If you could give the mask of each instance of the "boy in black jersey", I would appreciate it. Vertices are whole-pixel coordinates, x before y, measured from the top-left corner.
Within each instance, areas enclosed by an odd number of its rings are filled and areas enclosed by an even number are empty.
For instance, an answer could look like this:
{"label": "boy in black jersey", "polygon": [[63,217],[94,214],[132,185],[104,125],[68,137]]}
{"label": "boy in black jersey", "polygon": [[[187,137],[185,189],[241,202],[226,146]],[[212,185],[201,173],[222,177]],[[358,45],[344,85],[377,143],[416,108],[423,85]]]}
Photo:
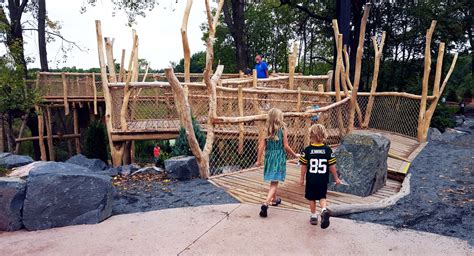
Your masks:
{"label": "boy in black jersey", "polygon": [[335,179],[336,185],[340,184],[341,182],[337,175],[335,164],[336,164],[336,158],[335,158],[331,148],[323,143],[327,136],[327,132],[324,126],[320,124],[311,125],[310,132],[311,145],[305,148],[299,159],[301,166],[300,184],[303,185],[306,177],[305,198],[309,200],[310,208],[312,214],[310,218],[310,223],[317,226],[316,204],[316,200],[319,200],[321,209],[321,228],[326,229],[329,225],[329,213],[326,208],[326,201],[327,185],[329,181],[329,172],[331,172]]}

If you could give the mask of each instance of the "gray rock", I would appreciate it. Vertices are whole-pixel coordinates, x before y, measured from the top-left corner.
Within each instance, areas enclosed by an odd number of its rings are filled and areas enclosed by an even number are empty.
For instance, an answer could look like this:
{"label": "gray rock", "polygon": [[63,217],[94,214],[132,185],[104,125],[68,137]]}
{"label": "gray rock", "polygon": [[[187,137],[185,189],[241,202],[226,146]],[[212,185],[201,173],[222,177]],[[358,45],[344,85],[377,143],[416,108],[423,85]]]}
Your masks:
{"label": "gray rock", "polygon": [[106,170],[107,171],[109,176],[115,176],[119,175],[121,168],[122,167],[113,167]]}
{"label": "gray rock", "polygon": [[12,155],[12,153],[7,152],[4,152],[0,153],[0,159],[2,159],[8,156]]}
{"label": "gray rock", "polygon": [[140,169],[141,167],[138,165],[134,163],[131,164],[118,167],[119,168],[118,170],[119,174],[123,176],[127,176],[131,174],[131,173],[136,171]]}
{"label": "gray rock", "polygon": [[23,211],[23,223],[28,230],[38,230],[71,225],[86,224],[95,224],[107,218],[111,215],[113,202],[113,188],[110,177],[93,173],[86,168],[77,165],[66,163],[49,162],[31,170],[27,180],[27,188]]}
{"label": "gray rock", "polygon": [[429,128],[428,133],[428,140],[431,141],[440,141],[442,138],[442,133],[436,128],[431,128],[433,127]]}
{"label": "gray rock", "polygon": [[108,168],[107,164],[101,160],[99,159],[90,159],[81,154],[79,154],[72,157],[65,162],[68,163],[75,164],[80,166],[85,167],[93,171],[102,171]]}
{"label": "gray rock", "polygon": [[340,176],[350,185],[348,186],[335,186],[331,174],[331,181],[328,187],[330,190],[352,194],[360,196],[367,196],[372,194],[385,185],[387,177],[387,159],[391,141],[379,134],[369,133],[361,131],[356,131],[346,136],[343,140],[341,144],[335,152],[337,160],[336,168]]}
{"label": "gray rock", "polygon": [[6,178],[2,177],[4,178],[0,178],[0,231],[15,231],[21,229],[23,225],[22,222],[21,214],[25,197],[26,183],[25,181],[18,178]]}
{"label": "gray rock", "polygon": [[224,174],[226,173],[230,173],[235,172],[241,170],[241,167],[238,165],[229,165],[231,166],[226,166],[222,167],[222,172],[220,172]]}
{"label": "gray rock", "polygon": [[21,166],[26,165],[33,162],[34,160],[29,156],[21,155],[17,155],[9,153],[4,153],[0,154],[0,167],[3,168],[11,169],[12,168]]}
{"label": "gray rock", "polygon": [[165,171],[163,169],[153,166],[145,167],[133,172],[131,175],[144,174],[161,174]]}
{"label": "gray rock", "polygon": [[171,178],[182,180],[188,180],[199,176],[199,169],[196,160],[194,156],[179,156],[173,157],[168,159],[164,161],[165,169]]}

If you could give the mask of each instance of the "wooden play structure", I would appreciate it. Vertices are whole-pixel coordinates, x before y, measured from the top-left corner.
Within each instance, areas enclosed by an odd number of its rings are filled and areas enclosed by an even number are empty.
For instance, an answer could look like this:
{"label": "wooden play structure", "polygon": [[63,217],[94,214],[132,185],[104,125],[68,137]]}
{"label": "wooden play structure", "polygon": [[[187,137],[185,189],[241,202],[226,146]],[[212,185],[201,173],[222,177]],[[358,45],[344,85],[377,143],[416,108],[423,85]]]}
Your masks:
{"label": "wooden play structure", "polygon": [[[374,72],[370,92],[358,92],[359,87],[365,28],[371,5],[366,6],[363,15],[353,82],[349,77],[349,66],[348,53],[338,29],[337,22],[333,22],[337,51],[336,69],[327,75],[315,76],[303,76],[295,73],[297,44],[289,58],[289,74],[276,74],[266,79],[257,79],[255,71],[252,76],[247,77],[242,74],[222,74],[223,66],[213,66],[213,39],[223,1],[219,3],[215,16],[211,14],[208,1],[206,2],[209,32],[205,72],[201,74],[189,74],[190,56],[186,33],[188,16],[191,7],[188,1],[181,30],[185,60],[185,74],[174,74],[170,68],[163,74],[157,74],[139,73],[138,52],[139,39],[133,31],[133,44],[127,67],[125,63],[125,50],[122,50],[120,69],[115,71],[113,39],[103,38],[100,21],[95,22],[101,74],[39,73],[36,84],[43,91],[44,103],[38,107],[41,132],[46,121],[47,142],[50,146],[56,135],[51,134],[51,108],[62,108],[66,116],[72,111],[74,118],[74,133],[61,136],[75,141],[76,151],[80,152],[78,141],[79,131],[76,124],[77,109],[88,105],[92,114],[98,114],[99,105],[103,107],[113,166],[133,161],[133,140],[172,139],[177,137],[180,127],[186,128],[191,150],[198,160],[202,177],[223,188],[242,202],[260,203],[266,195],[266,185],[262,180],[262,168],[255,168],[258,141],[265,139],[265,122],[268,110],[274,106],[283,110],[288,131],[290,146],[297,152],[309,144],[308,129],[313,121],[326,126],[329,132],[328,144],[337,147],[343,137],[354,130],[381,133],[391,141],[388,163],[389,179],[385,187],[367,198],[332,192],[328,195],[332,205],[374,202],[392,197],[400,191],[402,183],[411,162],[426,144],[428,128],[439,99],[455,66],[457,53],[443,83],[441,77],[444,43],[440,43],[432,95],[428,95],[431,58],[430,53],[431,37],[437,21],[433,21],[426,35],[425,64],[421,95],[398,92],[377,92],[377,79],[385,36],[384,32],[379,39],[372,37],[375,54]],[[283,207],[306,209],[302,186],[297,185],[299,170],[294,160],[289,160],[287,181],[282,186],[281,196],[284,202]],[[206,134],[206,146],[201,150],[197,144],[192,127],[192,117]],[[41,134],[38,140],[44,141]]]}

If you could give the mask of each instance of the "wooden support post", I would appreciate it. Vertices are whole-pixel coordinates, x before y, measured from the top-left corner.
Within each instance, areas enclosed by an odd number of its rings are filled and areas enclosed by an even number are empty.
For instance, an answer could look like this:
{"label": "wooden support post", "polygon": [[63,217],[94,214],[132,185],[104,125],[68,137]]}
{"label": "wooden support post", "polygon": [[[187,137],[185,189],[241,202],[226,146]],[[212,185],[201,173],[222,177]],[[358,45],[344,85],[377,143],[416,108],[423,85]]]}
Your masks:
{"label": "wooden support post", "polygon": [[135,157],[135,141],[131,141],[130,150],[130,159],[131,163],[135,163],[136,162]]}
{"label": "wooden support post", "polygon": [[374,69],[372,81],[370,94],[363,124],[362,123],[362,128],[368,128],[374,102],[374,95],[375,95],[378,84],[377,82],[378,78],[381,56],[383,50],[386,33],[383,30],[381,40],[379,47],[377,44],[375,36],[371,38],[373,43],[374,51],[375,55],[374,59]]}
{"label": "wooden support post", "polygon": [[297,43],[294,43],[293,46],[293,51],[291,55],[289,57],[289,88],[287,89],[293,90],[294,88],[294,76],[295,72],[296,64],[297,57],[298,47]]}
{"label": "wooden support post", "polygon": [[[22,122],[20,127],[19,134],[17,139],[19,139],[22,137],[26,124],[28,118],[28,114],[26,114],[22,116]],[[1,118],[0,123],[0,144],[3,143],[3,118]],[[17,154],[19,153],[20,145],[22,143],[16,143],[15,150],[15,154]],[[0,152],[3,152],[3,149],[1,144],[0,147]]]}
{"label": "wooden support post", "polygon": [[428,87],[429,77],[431,66],[431,43],[432,35],[434,31],[437,21],[433,20],[430,27],[426,33],[425,57],[424,64],[424,70],[422,84],[422,96],[420,104],[418,122],[417,137],[419,142],[423,142],[424,126],[424,119],[426,111],[426,107],[428,92]]}
{"label": "wooden support post", "polygon": [[121,60],[120,65],[119,76],[118,80],[119,82],[123,82],[125,79],[124,80],[125,72],[124,65],[125,61],[125,57],[126,51],[125,49],[122,49]]}
{"label": "wooden support post", "polygon": [[356,58],[355,68],[354,79],[353,87],[351,95],[351,105],[349,119],[349,131],[352,131],[354,128],[354,122],[356,109],[357,99],[357,95],[359,87],[361,72],[361,68],[362,64],[361,64],[364,46],[364,42],[367,20],[370,12],[371,4],[369,3],[365,5],[364,12],[361,22],[360,28],[359,41],[357,49]]}
{"label": "wooden support post", "polygon": [[326,88],[325,90],[326,92],[330,92],[332,91],[331,88],[333,77],[333,71],[331,70],[327,72],[328,79],[326,85],[325,84]]}
{"label": "wooden support post", "polygon": [[120,166],[122,161],[123,148],[118,143],[116,148],[116,146],[112,139],[111,133],[113,129],[111,112],[112,108],[111,95],[108,86],[108,79],[106,69],[104,53],[104,46],[101,27],[101,22],[98,20],[96,20],[96,32],[98,49],[99,63],[101,71],[102,89],[103,87],[105,105],[106,105],[105,113],[105,117],[109,142],[109,147],[111,151],[112,161],[114,167]]}
{"label": "wooden support post", "polygon": [[190,11],[192,6],[193,2],[192,0],[187,0],[187,5],[186,3],[185,11],[183,17],[181,29],[182,42],[184,54],[184,79],[185,83],[189,83],[190,81],[190,51],[187,34],[187,28]]}
{"label": "wooden support post", "polygon": [[131,70],[131,73],[129,72],[124,88],[124,95],[122,105],[120,111],[120,119],[121,129],[125,131],[128,127],[127,120],[127,113],[129,101],[131,94],[133,90],[129,89],[129,85],[132,80],[135,81],[138,77],[138,60],[137,55],[138,41],[138,37],[136,34],[135,29],[133,32],[133,43],[132,50],[129,61],[128,69]]}
{"label": "wooden support post", "polygon": [[[80,132],[79,133],[78,115],[77,109],[74,105],[73,108],[73,122],[74,134],[79,134]],[[79,138],[75,138],[75,142],[76,154],[80,154],[81,153],[81,149],[80,140]]]}
{"label": "wooden support post", "polygon": [[94,115],[97,115],[98,114],[97,105],[97,95],[96,80],[95,73],[92,73],[92,86],[94,99],[93,103],[94,107],[93,106],[94,110]]}
{"label": "wooden support post", "polygon": [[46,115],[44,115],[46,118],[46,127],[47,137],[48,149],[49,159],[50,161],[54,161],[55,159],[55,154],[53,142],[52,131],[52,124],[51,111],[49,106],[47,106],[46,109]]}
{"label": "wooden support post", "polygon": [[41,156],[41,160],[43,161],[47,161],[45,145],[44,144],[44,131],[43,114],[40,106],[37,106],[35,107],[36,111],[38,120],[38,124],[39,142]]}
{"label": "wooden support post", "polygon": [[65,115],[69,115],[69,111],[68,96],[68,87],[65,73],[64,72],[60,74],[62,75],[61,76],[63,85],[63,97],[64,105]]}
{"label": "wooden support post", "polygon": [[105,40],[106,50],[107,63],[109,74],[109,81],[113,82],[111,83],[117,82],[117,78],[115,70],[115,64],[113,56],[113,48],[114,40],[107,37],[105,37],[104,40]]}
{"label": "wooden support post", "polygon": [[253,69],[252,72],[252,76],[253,88],[257,88],[258,87],[257,78],[257,73],[256,69]]}
{"label": "wooden support post", "polygon": [[[239,116],[244,116],[244,103],[243,96],[242,85],[239,84],[238,89],[238,102]],[[238,149],[238,153],[241,154],[243,153],[244,141],[244,123],[242,122],[240,123],[239,124],[239,138]]]}
{"label": "wooden support post", "polygon": [[[454,69],[458,57],[458,53],[455,53],[452,63],[448,72],[444,80],[442,85],[433,101],[432,101],[428,110],[426,111],[424,123],[424,128],[423,135],[421,141],[426,141],[428,132],[432,117],[434,113],[439,100],[450,77]],[[437,70],[441,73],[442,68],[438,66],[442,66],[442,57],[438,56],[438,57]],[[436,74],[435,79],[435,88],[438,87],[439,89],[439,84],[440,78],[441,77],[437,78],[438,73],[437,72]],[[444,43],[440,44],[439,54],[440,54],[444,53]],[[439,80],[437,82],[436,79],[437,79]],[[436,83],[438,83],[437,87]]]}
{"label": "wooden support post", "polygon": [[[338,34],[337,39],[337,58],[336,62],[335,81],[336,102],[338,102],[342,100],[340,92],[341,84],[340,80],[341,76],[342,62],[342,34]],[[344,136],[345,132],[344,121],[343,123],[342,113],[340,107],[338,107],[337,109],[337,113],[338,129],[339,127],[341,137]]]}
{"label": "wooden support post", "polygon": [[244,72],[241,70],[239,70],[239,78],[243,78],[244,76]]}
{"label": "wooden support post", "polygon": [[298,86],[297,89],[298,92],[297,97],[297,101],[296,110],[297,112],[301,112],[302,111],[301,108],[301,103],[302,105],[301,100],[302,97],[301,92],[301,87]]}

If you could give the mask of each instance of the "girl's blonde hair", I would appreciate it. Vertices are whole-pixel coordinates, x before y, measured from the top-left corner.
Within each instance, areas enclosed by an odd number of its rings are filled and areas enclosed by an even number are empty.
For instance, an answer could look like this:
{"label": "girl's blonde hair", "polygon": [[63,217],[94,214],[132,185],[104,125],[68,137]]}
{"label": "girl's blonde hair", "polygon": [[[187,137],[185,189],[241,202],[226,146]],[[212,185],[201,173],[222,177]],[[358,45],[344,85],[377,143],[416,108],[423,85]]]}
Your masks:
{"label": "girl's blonde hair", "polygon": [[310,137],[313,142],[324,142],[328,135],[327,136],[327,131],[325,127],[321,124],[315,124],[310,127]]}
{"label": "girl's blonde hair", "polygon": [[271,108],[268,113],[268,117],[266,122],[267,132],[267,138],[272,138],[272,139],[276,138],[277,135],[280,128],[285,127],[286,125],[283,121],[283,113],[280,109],[276,108]]}

